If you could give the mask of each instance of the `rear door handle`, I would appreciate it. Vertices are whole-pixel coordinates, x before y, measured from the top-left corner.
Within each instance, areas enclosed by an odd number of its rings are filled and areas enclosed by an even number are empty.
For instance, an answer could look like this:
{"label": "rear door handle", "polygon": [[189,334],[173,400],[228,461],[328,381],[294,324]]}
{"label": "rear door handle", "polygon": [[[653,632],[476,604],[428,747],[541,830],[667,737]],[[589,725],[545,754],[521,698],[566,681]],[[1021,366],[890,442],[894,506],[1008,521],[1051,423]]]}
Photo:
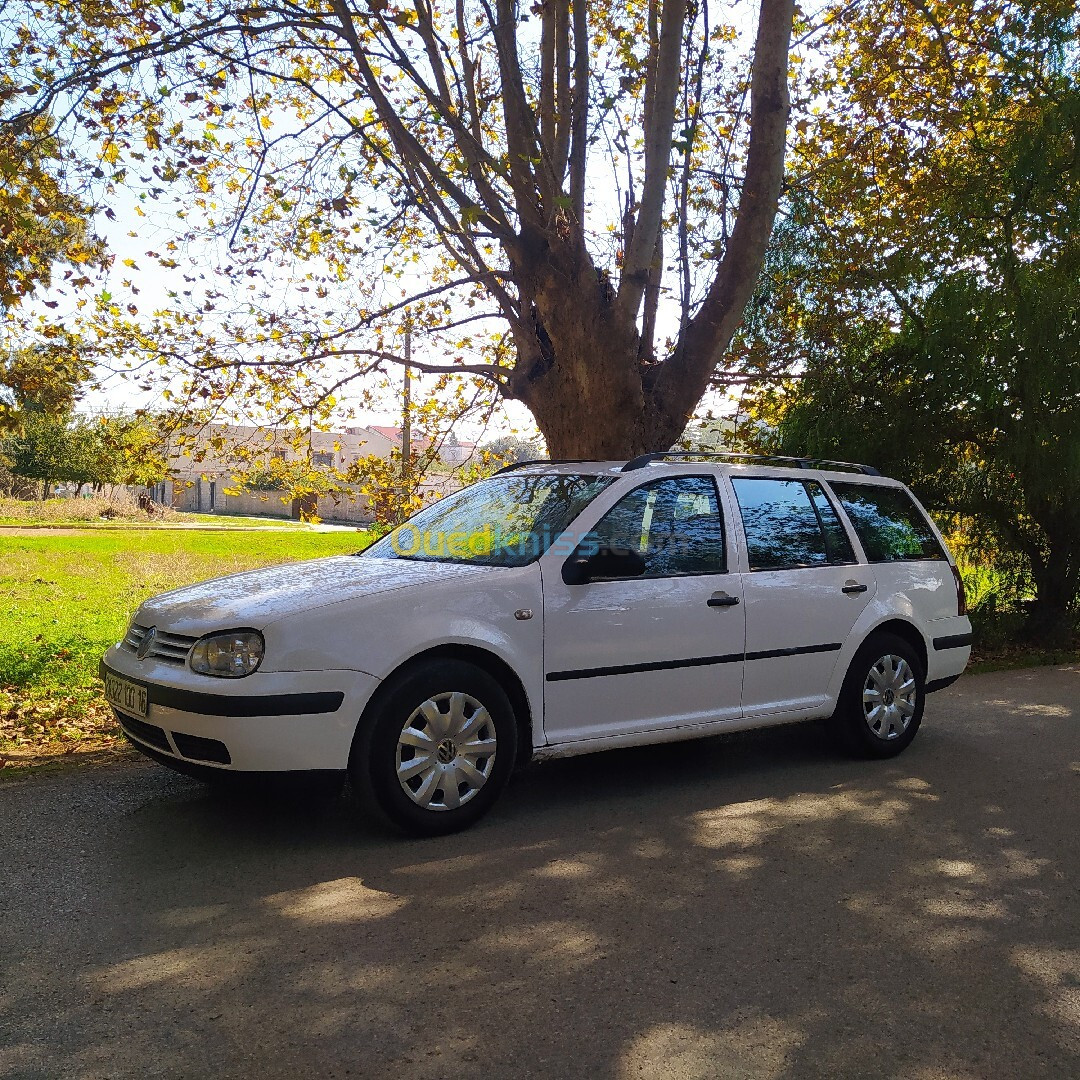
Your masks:
{"label": "rear door handle", "polygon": [[739,597],[730,595],[724,592],[717,592],[710,597],[707,601],[707,605],[711,607],[726,607],[738,605],[740,601]]}
{"label": "rear door handle", "polygon": [[867,585],[854,582],[850,582],[842,587],[842,592],[846,594],[854,594],[866,592],[869,589]]}

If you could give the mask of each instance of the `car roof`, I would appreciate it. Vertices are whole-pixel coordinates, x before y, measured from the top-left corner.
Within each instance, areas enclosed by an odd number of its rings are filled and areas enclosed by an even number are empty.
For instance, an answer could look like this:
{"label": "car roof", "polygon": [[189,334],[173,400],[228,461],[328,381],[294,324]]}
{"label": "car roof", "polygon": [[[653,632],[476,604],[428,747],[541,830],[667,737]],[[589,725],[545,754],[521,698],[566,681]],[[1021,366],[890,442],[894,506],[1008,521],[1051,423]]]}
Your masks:
{"label": "car roof", "polygon": [[500,470],[496,475],[518,472],[532,475],[557,473],[571,475],[584,473],[645,479],[650,475],[675,475],[701,472],[703,468],[731,475],[787,477],[794,479],[816,477],[843,482],[855,482],[896,486],[898,481],[882,476],[871,466],[829,461],[783,457],[765,457],[743,460],[737,455],[704,455],[670,458],[663,455],[647,455],[652,459],[647,461],[642,458],[628,460],[536,460],[517,463]]}

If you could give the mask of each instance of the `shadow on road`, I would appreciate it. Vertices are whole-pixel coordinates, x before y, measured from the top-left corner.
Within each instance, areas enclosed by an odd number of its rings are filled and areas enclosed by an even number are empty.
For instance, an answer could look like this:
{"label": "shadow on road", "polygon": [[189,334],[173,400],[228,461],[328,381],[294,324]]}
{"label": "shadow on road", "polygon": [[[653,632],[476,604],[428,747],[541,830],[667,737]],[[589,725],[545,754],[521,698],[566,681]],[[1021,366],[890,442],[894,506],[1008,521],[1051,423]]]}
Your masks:
{"label": "shadow on road", "polygon": [[1034,683],[1023,673],[967,679],[932,702],[925,728],[906,755],[891,763],[837,760],[812,725],[562,761],[534,768],[517,779],[493,814],[471,832],[438,840],[392,840],[358,822],[345,800],[318,808],[221,796],[152,768],[134,767],[0,791],[9,881],[0,911],[0,1075],[445,1076],[593,1075],[617,1077],[1076,1076],[1080,1046],[1080,941],[1075,830],[1080,751],[1076,730],[1080,676],[1059,670]]}

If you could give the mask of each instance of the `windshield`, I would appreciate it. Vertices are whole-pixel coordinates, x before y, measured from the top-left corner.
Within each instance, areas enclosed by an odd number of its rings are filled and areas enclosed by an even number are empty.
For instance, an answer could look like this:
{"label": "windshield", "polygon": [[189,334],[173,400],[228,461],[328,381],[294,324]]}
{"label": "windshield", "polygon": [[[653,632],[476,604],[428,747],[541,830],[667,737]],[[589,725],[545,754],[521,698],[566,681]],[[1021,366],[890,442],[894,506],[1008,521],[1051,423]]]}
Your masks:
{"label": "windshield", "polygon": [[365,550],[362,557],[401,558],[424,561],[455,562],[494,566],[523,566],[539,558],[582,511],[615,478],[569,474],[516,474],[497,476],[471,486],[428,507]]}

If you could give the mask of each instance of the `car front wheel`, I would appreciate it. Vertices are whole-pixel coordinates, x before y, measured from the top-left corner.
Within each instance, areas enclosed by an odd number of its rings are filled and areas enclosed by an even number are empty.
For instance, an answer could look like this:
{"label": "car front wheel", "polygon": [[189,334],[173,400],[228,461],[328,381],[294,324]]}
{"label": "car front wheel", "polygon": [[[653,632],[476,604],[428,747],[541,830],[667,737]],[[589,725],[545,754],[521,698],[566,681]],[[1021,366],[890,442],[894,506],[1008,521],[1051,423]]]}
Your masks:
{"label": "car front wheel", "polygon": [[895,635],[882,633],[872,636],[860,648],[853,659],[841,691],[836,712],[831,721],[832,731],[845,750],[862,757],[885,758],[896,756],[912,742],[921,723],[925,693],[925,674],[919,657],[908,643]]}
{"label": "car front wheel", "polygon": [[510,702],[497,680],[477,666],[459,660],[435,660],[422,663],[393,682],[362,720],[356,736],[350,762],[350,777],[360,800],[394,826],[412,835],[444,835],[470,826],[490,809],[509,779],[517,753],[517,725]]}

